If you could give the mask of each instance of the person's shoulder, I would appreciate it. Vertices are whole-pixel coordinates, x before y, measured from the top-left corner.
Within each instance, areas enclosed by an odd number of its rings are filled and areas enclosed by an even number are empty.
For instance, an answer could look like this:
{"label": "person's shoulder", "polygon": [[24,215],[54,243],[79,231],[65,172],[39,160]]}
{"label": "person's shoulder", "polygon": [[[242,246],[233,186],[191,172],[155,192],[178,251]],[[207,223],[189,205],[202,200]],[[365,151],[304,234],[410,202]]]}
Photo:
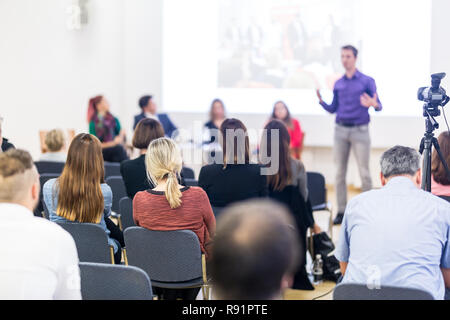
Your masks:
{"label": "person's shoulder", "polygon": [[448,211],[449,216],[450,214],[450,202],[447,201],[431,193],[418,188],[416,192],[422,196],[426,201],[435,204],[438,208],[442,208],[445,210],[443,211]]}
{"label": "person's shoulder", "polygon": [[205,196],[207,195],[203,188],[196,186],[192,186],[186,191],[193,195],[198,196]]}
{"label": "person's shoulder", "polygon": [[33,230],[45,235],[49,238],[54,238],[55,243],[68,242],[73,241],[72,237],[69,233],[56,223],[43,218],[37,217],[33,217],[33,223],[34,225]]}
{"label": "person's shoulder", "polygon": [[43,190],[52,189],[57,180],[57,178],[52,178],[54,179],[51,179],[45,182],[43,186]]}
{"label": "person's shoulder", "polygon": [[135,201],[141,201],[143,199],[150,197],[152,194],[147,191],[149,190],[143,190],[145,191],[140,191],[136,193],[133,199],[133,203]]}
{"label": "person's shoulder", "polygon": [[102,183],[101,185],[101,189],[104,196],[107,195],[112,195],[112,191],[111,187],[107,184],[106,183]]}
{"label": "person's shoulder", "polygon": [[366,74],[361,72],[362,71],[358,71],[359,77],[364,80],[369,82],[374,81],[376,80],[372,77]]}
{"label": "person's shoulder", "polygon": [[[344,213],[351,213],[353,214],[359,212],[359,210],[352,210],[356,207],[360,207],[358,206],[363,203],[368,203],[369,200],[378,198],[379,197],[383,197],[383,189],[372,189],[372,190],[361,193],[355,196],[349,201],[347,205],[346,212]],[[382,200],[381,198],[380,201]]]}
{"label": "person's shoulder", "polygon": [[223,168],[223,165],[219,164],[209,164],[207,165],[206,165],[201,168],[201,172],[210,172],[217,171]]}
{"label": "person's shoulder", "polygon": [[157,115],[160,120],[164,119],[165,120],[169,118],[168,114],[166,113],[158,113]]}

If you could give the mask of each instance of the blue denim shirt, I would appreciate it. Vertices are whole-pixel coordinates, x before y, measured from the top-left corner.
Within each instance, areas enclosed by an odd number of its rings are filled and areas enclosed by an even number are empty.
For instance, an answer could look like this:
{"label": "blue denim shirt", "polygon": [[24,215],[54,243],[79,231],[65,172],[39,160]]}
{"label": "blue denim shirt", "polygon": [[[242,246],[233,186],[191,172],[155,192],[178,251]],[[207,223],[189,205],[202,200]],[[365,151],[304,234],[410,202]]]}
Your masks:
{"label": "blue denim shirt", "polygon": [[[46,205],[49,212],[49,217],[50,221],[57,222],[71,222],[66,219],[57,215],[56,212],[57,207],[58,195],[59,190],[56,188],[55,184],[57,180],[55,179],[51,179],[44,184],[43,189],[43,199]],[[105,217],[110,217],[111,211],[112,201],[113,197],[111,188],[106,184],[101,184],[101,188],[104,199],[104,216],[103,214],[99,223],[98,223],[105,231],[108,237],[108,244],[113,246],[115,254],[118,249],[117,243],[109,237],[110,231],[106,228]]]}

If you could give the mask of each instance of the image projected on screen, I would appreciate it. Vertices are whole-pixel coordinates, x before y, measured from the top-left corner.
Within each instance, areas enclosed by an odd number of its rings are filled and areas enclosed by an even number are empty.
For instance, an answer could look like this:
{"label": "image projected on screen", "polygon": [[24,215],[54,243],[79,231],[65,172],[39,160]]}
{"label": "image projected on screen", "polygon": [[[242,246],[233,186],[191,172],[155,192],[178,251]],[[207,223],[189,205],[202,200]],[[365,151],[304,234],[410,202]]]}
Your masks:
{"label": "image projected on screen", "polygon": [[313,89],[319,87],[327,87],[331,89],[334,82],[341,73],[341,62],[338,54],[340,47],[350,42],[361,46],[362,41],[355,32],[357,25],[354,14],[357,10],[359,0],[292,0],[288,1],[272,0],[219,0],[219,35],[218,84],[219,88],[273,88],[296,89]]}
{"label": "image projected on screen", "polygon": [[[378,113],[371,109],[370,113],[375,117],[400,116],[422,117],[422,105],[417,99],[417,89],[430,81],[431,21],[431,0],[180,0],[163,0],[163,29],[162,89],[161,106],[166,112],[193,112],[207,114],[212,100],[218,98],[224,100],[228,114],[271,114],[275,101],[284,100],[293,115],[321,115],[332,118],[318,103],[315,89],[319,89],[325,102],[332,103],[334,83],[344,75],[341,59],[341,46],[351,44],[359,50],[357,65],[358,70],[376,80],[378,95],[383,105],[383,111]],[[409,13],[404,15],[397,14],[405,10]]]}

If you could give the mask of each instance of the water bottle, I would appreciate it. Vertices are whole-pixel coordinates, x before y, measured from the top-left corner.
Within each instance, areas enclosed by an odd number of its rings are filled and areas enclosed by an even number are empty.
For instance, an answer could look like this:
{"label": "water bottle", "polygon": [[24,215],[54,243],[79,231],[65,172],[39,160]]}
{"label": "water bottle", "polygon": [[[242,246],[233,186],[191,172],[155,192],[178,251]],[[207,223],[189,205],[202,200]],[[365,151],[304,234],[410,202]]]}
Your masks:
{"label": "water bottle", "polygon": [[318,254],[315,259],[313,265],[312,271],[314,284],[317,284],[315,285],[322,283],[323,279],[323,262],[322,258],[320,254]]}

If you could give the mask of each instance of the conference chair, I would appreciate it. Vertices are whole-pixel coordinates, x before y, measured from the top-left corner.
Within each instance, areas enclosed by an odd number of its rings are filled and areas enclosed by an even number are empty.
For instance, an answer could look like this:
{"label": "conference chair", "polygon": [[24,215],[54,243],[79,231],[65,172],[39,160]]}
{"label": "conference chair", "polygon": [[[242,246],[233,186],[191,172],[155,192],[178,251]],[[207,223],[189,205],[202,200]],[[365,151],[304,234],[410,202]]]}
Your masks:
{"label": "conference chair", "polygon": [[150,280],[147,274],[142,270],[136,267],[128,266],[80,262],[81,294],[83,300],[152,300],[153,294]]}
{"label": "conference chair", "polygon": [[309,199],[310,200],[313,212],[327,211],[329,214],[329,230],[330,238],[332,238],[333,226],[333,219],[331,202],[327,201],[327,192],[325,180],[324,176],[320,173],[314,172],[307,172],[307,183]]}
{"label": "conference chair", "polygon": [[45,174],[41,174],[39,178],[40,182],[40,190],[39,201],[34,213],[35,216],[47,218],[48,220],[48,214],[46,217],[46,212],[45,211],[46,207],[44,206],[43,195],[43,187],[45,183],[49,180],[57,178],[61,175],[57,173],[47,173]]}
{"label": "conference chair", "polygon": [[355,284],[340,284],[335,287],[333,295],[333,300],[434,300],[432,295],[425,291],[418,289],[384,286],[379,289],[369,289],[367,285]]}
{"label": "conference chair", "polygon": [[184,179],[185,186],[190,186],[188,187],[194,186],[198,186],[198,181],[194,179]]}
{"label": "conference chair", "polygon": [[114,264],[114,254],[113,247],[109,245],[107,236],[104,230],[97,224],[69,222],[57,222],[61,227],[71,234],[75,242],[77,248],[79,260],[81,262],[109,263]]}
{"label": "conference chair", "polygon": [[188,179],[195,179],[195,174],[193,169],[186,167],[182,167],[181,174],[181,175],[185,180]]}
{"label": "conference chair", "polygon": [[136,226],[134,222],[133,215],[133,200],[128,197],[124,197],[120,199],[119,204],[119,211],[121,220],[121,224],[124,231],[125,230],[130,227]]}
{"label": "conference chair", "polygon": [[64,168],[65,164],[64,162],[58,162],[42,161],[39,161],[35,162],[35,165],[39,174],[54,174],[61,175],[62,172]]}
{"label": "conference chair", "polygon": [[122,224],[119,205],[120,201],[122,198],[127,196],[126,188],[123,179],[121,175],[117,176],[111,176],[107,178],[105,182],[111,187],[113,195],[112,210],[112,216],[117,219],[118,219],[120,228],[123,229]]}
{"label": "conference chair", "polygon": [[201,287],[205,301],[209,298],[209,288],[206,273],[206,259],[204,254],[202,254],[199,241],[197,235],[193,232],[189,230],[163,231],[154,231],[138,227],[129,227],[124,232],[127,260],[129,265],[137,266],[147,272],[152,281],[152,287],[175,289],[184,289]]}
{"label": "conference chair", "polygon": [[107,177],[117,176],[121,176],[120,167],[120,163],[118,163],[104,162],[105,175],[105,179],[109,178]]}

